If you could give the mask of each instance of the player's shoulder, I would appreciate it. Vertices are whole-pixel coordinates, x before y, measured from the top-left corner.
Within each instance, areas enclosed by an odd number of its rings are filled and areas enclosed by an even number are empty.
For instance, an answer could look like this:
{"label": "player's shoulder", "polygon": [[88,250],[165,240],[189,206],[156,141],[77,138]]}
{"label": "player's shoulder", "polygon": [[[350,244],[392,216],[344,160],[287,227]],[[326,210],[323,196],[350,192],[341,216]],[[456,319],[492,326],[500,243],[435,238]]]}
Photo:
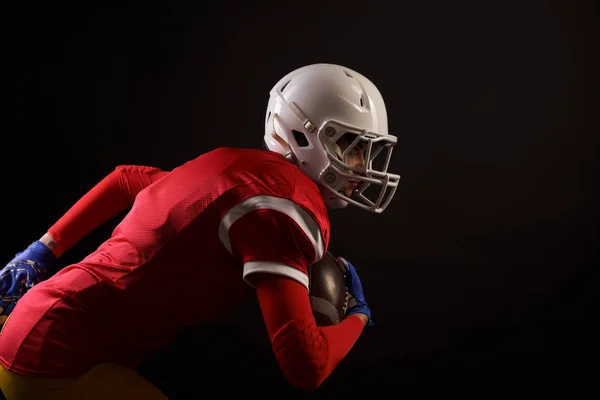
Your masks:
{"label": "player's shoulder", "polygon": [[210,156],[225,162],[229,166],[222,170],[227,178],[237,182],[236,189],[243,197],[260,196],[264,199],[271,198],[275,201],[290,201],[300,206],[307,211],[321,224],[328,224],[327,208],[318,185],[292,162],[278,153],[260,149],[221,147],[212,151]]}
{"label": "player's shoulder", "polygon": [[212,165],[217,166],[225,166],[232,170],[236,168],[248,168],[254,171],[259,171],[263,174],[268,174],[274,172],[273,167],[280,171],[292,171],[295,165],[278,153],[260,149],[233,147],[219,147],[202,154],[190,161],[195,164],[204,164],[204,166]]}
{"label": "player's shoulder", "polygon": [[243,180],[258,180],[266,184],[273,185],[289,186],[291,188],[310,189],[314,192],[318,192],[318,188],[316,184],[293,163],[278,153],[260,149],[222,147],[212,151],[212,156],[229,166],[223,171],[231,176],[239,178]]}
{"label": "player's shoulder", "polygon": [[283,174],[293,177],[296,172],[299,171],[295,164],[286,159],[284,156],[278,153],[261,149],[247,148],[221,147],[212,151],[213,156],[229,162],[235,162],[236,166],[240,166],[259,173],[259,176],[275,176]]}
{"label": "player's shoulder", "polygon": [[297,165],[287,159],[279,153],[263,150],[252,149],[244,154],[248,158],[247,162],[251,163],[255,168],[258,173],[264,180],[281,184],[289,189],[289,196],[291,200],[316,212],[323,213],[326,209],[323,197],[319,186],[307,175],[299,169]]}
{"label": "player's shoulder", "polygon": [[191,175],[219,177],[232,182],[245,181],[255,179],[270,183],[276,182],[283,183],[288,181],[292,182],[296,177],[297,167],[280,154],[259,149],[227,147],[219,147],[201,154],[181,165],[176,170],[182,170]]}

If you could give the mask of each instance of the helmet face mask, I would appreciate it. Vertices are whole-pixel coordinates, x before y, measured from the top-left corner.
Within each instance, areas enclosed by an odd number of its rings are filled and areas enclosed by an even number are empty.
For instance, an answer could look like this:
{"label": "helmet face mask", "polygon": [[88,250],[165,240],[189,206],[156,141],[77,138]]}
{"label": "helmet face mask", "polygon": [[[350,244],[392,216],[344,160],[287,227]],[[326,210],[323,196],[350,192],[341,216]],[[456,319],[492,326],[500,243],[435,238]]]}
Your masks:
{"label": "helmet face mask", "polygon": [[[400,179],[400,175],[392,174],[387,172],[391,158],[393,147],[396,143],[396,137],[389,135],[385,135],[346,125],[337,121],[327,121],[317,133],[318,140],[324,145],[330,164],[320,175],[319,181],[328,194],[333,195],[344,202],[372,212],[380,213],[388,206],[395,193]],[[349,153],[358,148],[365,148],[364,165],[353,165],[348,161]],[[351,181],[359,183],[351,196],[347,196],[342,189]],[[341,148],[336,144],[343,136],[355,138],[345,148]]]}
{"label": "helmet face mask", "polygon": [[[387,116],[384,102],[378,90],[368,79],[356,72],[342,66],[331,64],[314,64],[297,69],[280,80],[272,89],[267,111],[264,142],[268,149],[282,154],[297,164],[299,168],[320,185],[326,204],[331,208],[342,208],[350,204],[375,213],[381,213],[389,204],[396,190],[401,176],[387,172],[393,148],[397,141],[396,137],[387,133]],[[348,155],[358,147],[365,149],[364,163],[357,165],[348,162]],[[355,188],[349,197],[344,190],[348,184],[354,184]],[[345,138],[346,147],[340,148],[340,138]],[[288,146],[283,146],[274,136],[279,136]]]}

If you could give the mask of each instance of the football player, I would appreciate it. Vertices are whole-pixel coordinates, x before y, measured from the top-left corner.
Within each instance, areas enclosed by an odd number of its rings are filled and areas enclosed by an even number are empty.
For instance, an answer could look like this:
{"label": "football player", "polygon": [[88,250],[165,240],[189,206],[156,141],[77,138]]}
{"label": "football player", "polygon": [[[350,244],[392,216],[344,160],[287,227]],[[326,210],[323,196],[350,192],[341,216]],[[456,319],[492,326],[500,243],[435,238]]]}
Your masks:
{"label": "football player", "polygon": [[[186,327],[220,317],[250,295],[256,292],[275,356],[286,378],[293,386],[311,391],[318,387],[346,355],[372,317],[355,268],[349,263],[348,286],[357,303],[337,326],[317,327],[309,304],[307,269],[327,252],[330,233],[328,209],[340,209],[350,204],[380,214],[392,199],[400,177],[387,171],[396,138],[388,133],[386,109],[381,94],[371,81],[356,71],[334,64],[315,64],[298,68],[281,79],[271,90],[265,120],[264,149],[217,148],[167,172],[150,166],[119,166],[82,197],[42,236],[9,262],[0,272],[0,322],[4,324],[0,336],[0,386],[8,400],[39,399],[164,399],[166,395],[135,372],[136,367],[148,352],[169,343]],[[79,262],[54,271],[57,260],[87,234],[128,208],[128,213],[105,242]],[[375,169],[374,159],[381,160],[381,168]],[[370,198],[367,189],[376,189]]]}

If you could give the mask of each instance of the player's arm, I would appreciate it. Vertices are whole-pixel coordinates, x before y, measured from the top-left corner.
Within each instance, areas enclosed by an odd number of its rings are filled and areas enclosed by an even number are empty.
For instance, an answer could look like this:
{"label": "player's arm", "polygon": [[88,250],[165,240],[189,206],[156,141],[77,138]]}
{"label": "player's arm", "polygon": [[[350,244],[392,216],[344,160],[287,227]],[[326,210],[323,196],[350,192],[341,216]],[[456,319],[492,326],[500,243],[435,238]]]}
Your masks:
{"label": "player's arm", "polygon": [[316,326],[305,287],[290,279],[270,274],[261,274],[256,287],[259,302],[271,341],[273,350],[280,366],[289,382],[296,387],[308,390],[313,390],[320,386],[354,345],[367,322],[367,318],[362,314],[356,314],[345,318],[338,324],[325,327]]}
{"label": "player's arm", "polygon": [[58,258],[86,235],[128,207],[132,206],[135,198],[142,189],[165,176],[168,172],[153,167],[133,166],[119,166],[96,185],[75,203],[40,239],[33,242],[23,251],[17,254],[0,272],[0,326],[4,323],[14,308],[20,297],[36,284],[48,278],[54,272],[52,268]]}
{"label": "player's arm", "polygon": [[347,317],[337,325],[326,327],[317,327],[311,308],[308,293],[308,279],[307,268],[322,256],[325,250],[319,227],[313,218],[298,205],[287,199],[264,196],[258,196],[236,206],[223,217],[220,234],[223,242],[236,258],[244,264],[244,278],[255,287],[262,312],[276,358],[287,379],[293,386],[308,390],[316,389],[330,374],[351,349],[365,326],[366,319],[358,315]]}
{"label": "player's arm", "polygon": [[42,237],[40,241],[52,250],[58,258],[89,233],[134,204],[134,199],[141,190],[165,176],[169,173],[154,167],[142,166],[123,165],[117,167],[72,205],[61,218],[56,221]]}

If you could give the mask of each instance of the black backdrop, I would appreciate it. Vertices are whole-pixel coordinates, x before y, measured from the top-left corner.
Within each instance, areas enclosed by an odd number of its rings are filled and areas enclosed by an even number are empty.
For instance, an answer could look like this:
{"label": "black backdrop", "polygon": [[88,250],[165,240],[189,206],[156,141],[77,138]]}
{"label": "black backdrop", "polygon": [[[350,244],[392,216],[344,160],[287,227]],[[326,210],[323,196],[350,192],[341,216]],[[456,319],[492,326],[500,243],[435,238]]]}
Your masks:
{"label": "black backdrop", "polygon": [[[291,69],[314,62],[339,63],[360,71],[378,85],[387,102],[390,129],[399,139],[392,168],[404,176],[393,205],[380,217],[352,209],[332,213],[332,250],[357,264],[376,322],[318,391],[307,395],[288,386],[274,361],[256,303],[252,301],[216,325],[198,327],[150,357],[140,370],[174,399],[203,398],[215,390],[222,395],[253,394],[318,397],[380,395],[409,398],[490,397],[523,394],[572,394],[592,390],[598,375],[594,301],[597,297],[598,201],[596,167],[598,147],[598,62],[597,7],[592,3],[533,1],[525,2],[436,1],[394,5],[390,2],[207,3],[187,1],[111,6],[103,2],[83,2],[79,5],[33,4],[4,8],[2,155],[4,212],[2,257],[7,261],[38,237],[82,194],[119,164],[144,164],[169,169],[219,145],[260,147],[265,108],[270,86]],[[64,257],[64,264],[81,258],[109,234],[117,219],[90,235]]]}

